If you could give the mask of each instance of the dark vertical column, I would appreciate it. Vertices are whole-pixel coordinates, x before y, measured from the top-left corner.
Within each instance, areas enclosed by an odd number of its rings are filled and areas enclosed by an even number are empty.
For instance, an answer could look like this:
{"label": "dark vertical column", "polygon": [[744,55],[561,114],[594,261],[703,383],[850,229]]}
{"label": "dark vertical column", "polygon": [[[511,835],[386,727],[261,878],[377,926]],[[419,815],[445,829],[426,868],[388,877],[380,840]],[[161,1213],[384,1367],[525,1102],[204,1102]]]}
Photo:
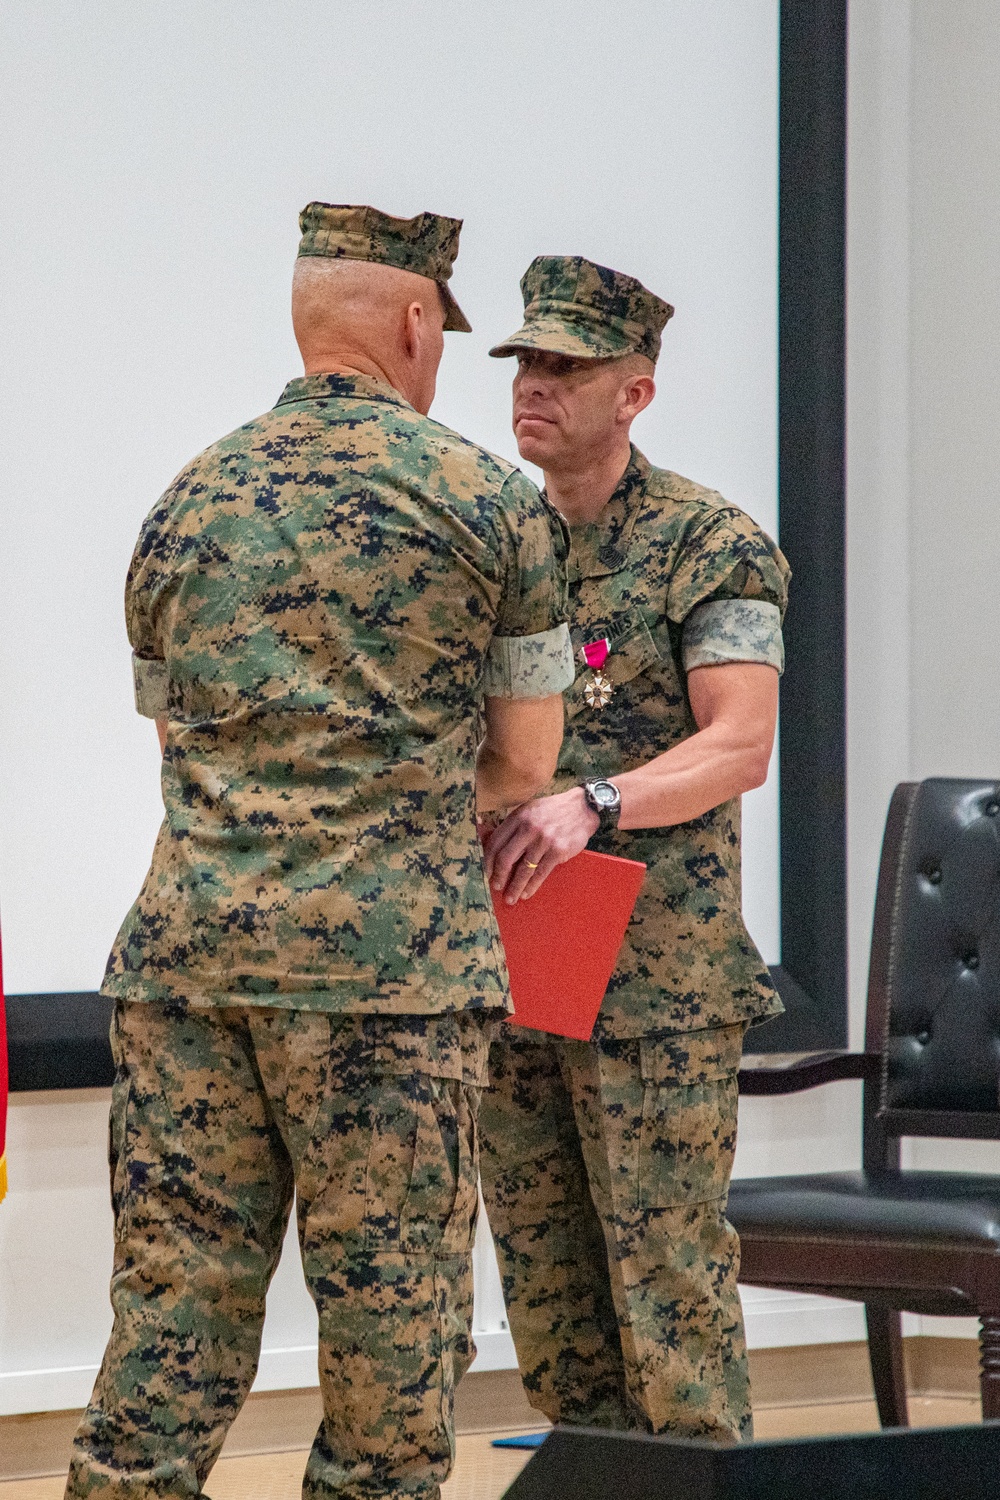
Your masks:
{"label": "dark vertical column", "polygon": [[846,1040],[845,442],[845,197],[847,0],[782,0],[780,25],[779,310],[779,474],[780,540],[795,574],[785,632],[788,662],[781,693],[781,887],[782,961],[778,976],[789,1014],[760,1034],[766,1047],[843,1045]]}

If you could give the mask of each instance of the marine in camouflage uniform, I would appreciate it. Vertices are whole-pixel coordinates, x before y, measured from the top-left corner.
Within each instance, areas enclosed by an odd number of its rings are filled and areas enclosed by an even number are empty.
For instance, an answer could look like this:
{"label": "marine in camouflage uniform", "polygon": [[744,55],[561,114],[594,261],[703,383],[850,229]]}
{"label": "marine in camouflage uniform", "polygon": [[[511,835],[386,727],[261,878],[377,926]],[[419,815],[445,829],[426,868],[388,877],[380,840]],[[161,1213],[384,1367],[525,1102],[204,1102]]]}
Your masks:
{"label": "marine in camouflage uniform", "polygon": [[[767,969],[747,932],[741,910],[739,797],[674,826],[598,831],[589,847],[646,863],[648,872],[590,1044],[505,1025],[491,1052],[491,1083],[481,1116],[483,1185],[524,1385],[531,1403],[555,1421],[731,1440],[752,1434],[743,1318],[737,1289],[738,1241],[724,1214],[737,1129],[737,1075],[745,1028],[782,1010]],[[596,523],[571,526],[571,629],[575,650],[606,639],[609,653],[598,674],[583,670],[566,698],[568,725],[552,793],[639,768],[697,732],[686,681],[693,668],[748,662],[780,669],[788,568],[779,550],[749,517],[718,494],[650,463],[633,447],[622,478]],[[637,353],[655,362],[670,308],[633,279],[579,258],[536,259],[523,279],[525,326],[492,353],[501,356],[534,349],[578,359],[612,359]]]}
{"label": "marine in camouflage uniform", "polygon": [[[114,945],[102,991],[115,1001],[111,1163],[115,1224],[114,1331],[75,1445],[68,1495],[197,1497],[256,1373],[266,1295],[295,1193],[304,1272],[318,1311],[323,1420],[307,1465],[306,1497],[436,1496],[453,1460],[453,1389],[471,1359],[471,1250],[477,1207],[476,1117],[491,1031],[510,1001],[475,825],[476,730],[484,698],[557,696],[574,676],[566,621],[564,528],[522,473],[418,413],[395,389],[371,377],[323,374],[291,380],[275,408],[221,440],[185,468],[145,521],[128,576],[126,602],[139,712],[168,722],[162,777],[166,813],[145,884]],[[403,222],[368,209],[312,204],[303,212],[301,255],[351,256],[415,271],[444,285],[457,251],[459,222],[427,214]],[[468,327],[449,292],[445,327]]]}

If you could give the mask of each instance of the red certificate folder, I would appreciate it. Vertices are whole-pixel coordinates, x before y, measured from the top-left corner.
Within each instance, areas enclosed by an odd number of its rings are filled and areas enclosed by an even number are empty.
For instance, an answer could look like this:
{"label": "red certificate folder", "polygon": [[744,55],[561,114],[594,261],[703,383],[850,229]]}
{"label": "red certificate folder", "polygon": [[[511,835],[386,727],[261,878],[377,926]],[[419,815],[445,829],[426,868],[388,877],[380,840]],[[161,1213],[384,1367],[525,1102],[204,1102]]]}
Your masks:
{"label": "red certificate folder", "polygon": [[647,869],[643,863],[585,850],[553,871],[534,896],[510,906],[499,896],[494,905],[506,958],[515,1012],[509,1019],[520,1025],[576,1039],[589,1040]]}

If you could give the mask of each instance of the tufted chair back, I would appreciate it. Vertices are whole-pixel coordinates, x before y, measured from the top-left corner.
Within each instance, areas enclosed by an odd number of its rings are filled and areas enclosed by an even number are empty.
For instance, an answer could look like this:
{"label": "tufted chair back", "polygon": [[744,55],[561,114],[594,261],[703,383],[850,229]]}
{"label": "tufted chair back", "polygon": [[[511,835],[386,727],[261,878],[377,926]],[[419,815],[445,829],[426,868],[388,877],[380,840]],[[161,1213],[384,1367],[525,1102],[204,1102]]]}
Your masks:
{"label": "tufted chair back", "polygon": [[903,1135],[1000,1137],[1000,782],[936,778],[897,786],[890,808],[880,868],[868,993],[867,1050],[881,1052],[884,1062],[881,1081],[865,1089],[866,1166],[898,1165],[898,1138]]}

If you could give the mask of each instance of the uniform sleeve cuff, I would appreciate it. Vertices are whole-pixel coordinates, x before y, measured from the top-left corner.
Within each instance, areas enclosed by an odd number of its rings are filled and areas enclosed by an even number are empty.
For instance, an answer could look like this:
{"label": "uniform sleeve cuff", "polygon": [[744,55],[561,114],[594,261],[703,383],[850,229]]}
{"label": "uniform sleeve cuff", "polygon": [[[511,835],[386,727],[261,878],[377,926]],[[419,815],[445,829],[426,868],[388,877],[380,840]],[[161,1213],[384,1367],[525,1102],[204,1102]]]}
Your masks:
{"label": "uniform sleeve cuff", "polygon": [[493,637],[487,652],[483,688],[485,696],[512,699],[544,697],[564,692],[573,683],[575,675],[572,646],[567,624],[562,624],[548,631],[522,636]]}
{"label": "uniform sleeve cuff", "polygon": [[759,600],[734,599],[710,601],[694,608],[684,622],[682,642],[683,665],[686,672],[698,667],[740,662],[767,664],[783,672],[784,654],[780,612],[777,605]]}
{"label": "uniform sleeve cuff", "polygon": [[132,659],[136,710],[140,715],[153,719],[166,719],[168,715],[168,672],[166,662],[158,659],[140,657],[134,654]]}

